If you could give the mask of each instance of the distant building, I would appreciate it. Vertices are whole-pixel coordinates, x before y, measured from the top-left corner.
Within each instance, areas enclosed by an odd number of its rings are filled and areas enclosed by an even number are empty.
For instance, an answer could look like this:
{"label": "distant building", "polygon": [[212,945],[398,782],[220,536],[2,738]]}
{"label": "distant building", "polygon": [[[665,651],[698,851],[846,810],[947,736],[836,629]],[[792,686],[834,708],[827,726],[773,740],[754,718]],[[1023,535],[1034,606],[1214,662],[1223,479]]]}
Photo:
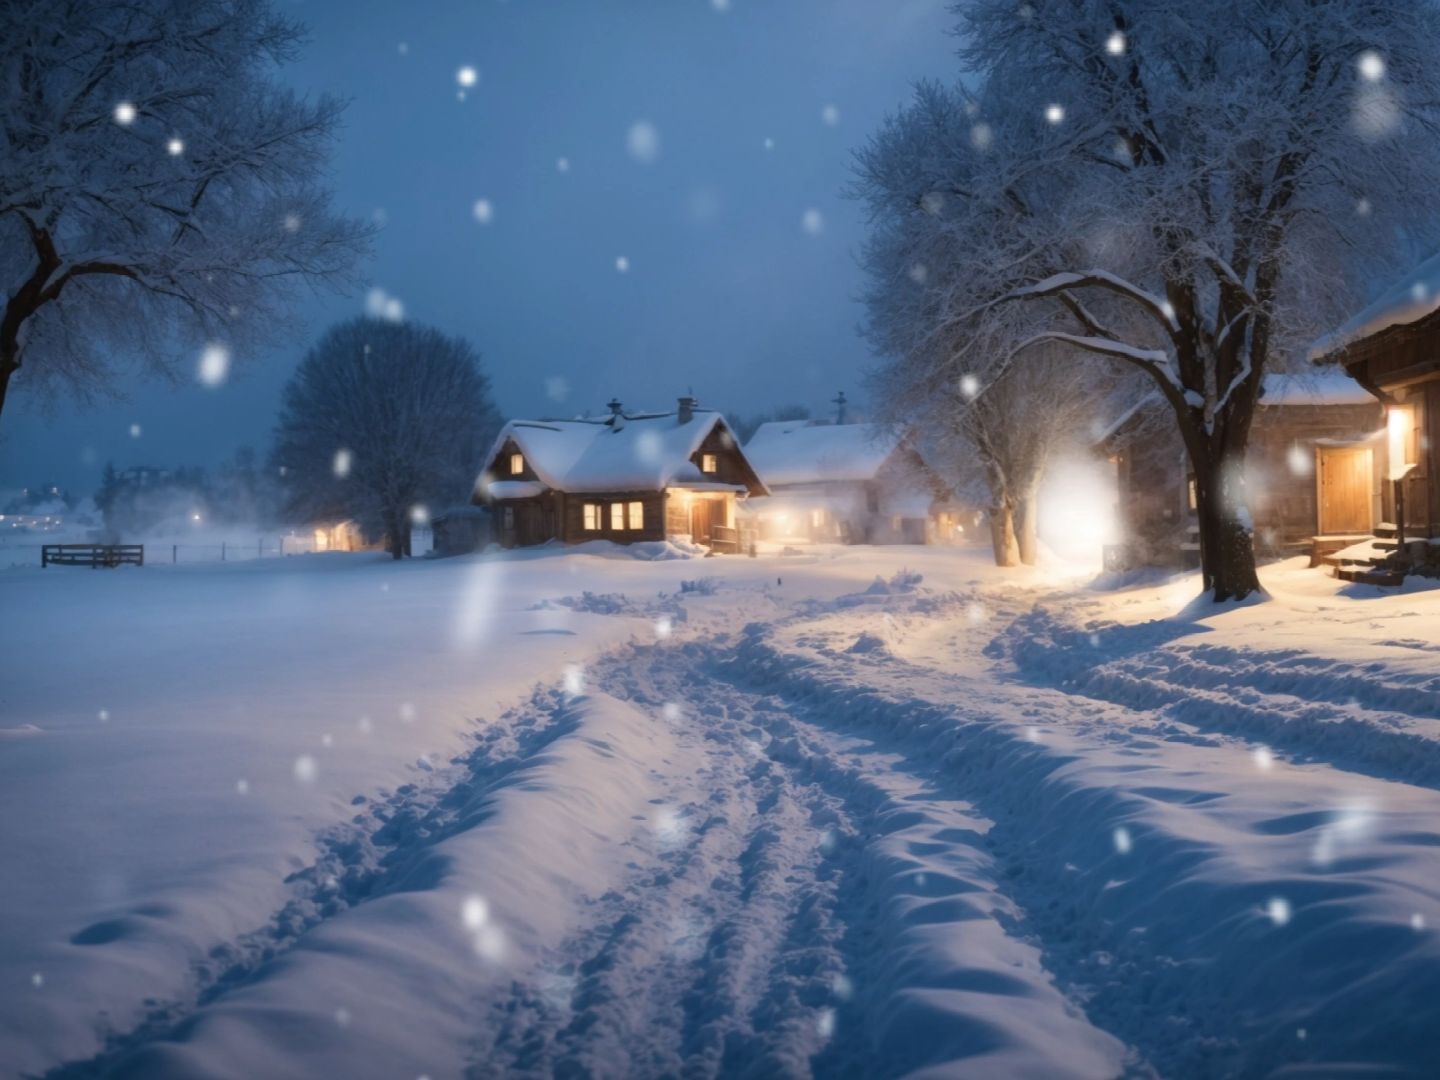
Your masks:
{"label": "distant building", "polygon": [[682,538],[720,553],[740,550],[737,501],[767,492],[721,414],[701,408],[693,397],[686,396],[669,412],[627,413],[619,401],[609,402],[609,415],[568,420],[513,420],[504,427],[488,455],[475,499],[493,509],[496,541],[507,547],[536,545],[554,540],[569,544],[598,539],[624,543]]}
{"label": "distant building", "polygon": [[898,428],[874,423],[830,424],[808,420],[788,420],[761,424],[744,450],[773,496],[747,508],[757,521],[761,538],[857,544],[914,544],[958,542],[976,522],[976,514],[961,507],[955,495]]}

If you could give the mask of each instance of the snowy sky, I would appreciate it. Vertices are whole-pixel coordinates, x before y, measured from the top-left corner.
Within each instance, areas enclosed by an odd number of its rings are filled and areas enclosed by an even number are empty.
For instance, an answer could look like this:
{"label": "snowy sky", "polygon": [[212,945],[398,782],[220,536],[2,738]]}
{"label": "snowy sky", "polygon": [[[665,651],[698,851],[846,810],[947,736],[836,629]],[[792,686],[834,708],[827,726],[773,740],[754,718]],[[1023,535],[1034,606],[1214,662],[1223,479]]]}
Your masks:
{"label": "snowy sky", "polygon": [[[408,316],[469,337],[483,352],[502,410],[509,414],[563,414],[599,406],[613,394],[633,406],[665,405],[691,385],[704,404],[739,412],[797,400],[818,409],[842,387],[856,397],[867,348],[857,339],[861,208],[843,197],[851,151],[920,77],[955,74],[947,0],[638,0],[422,0],[297,0],[289,5],[311,27],[312,43],[285,75],[304,88],[352,98],[333,166],[338,201],[352,213],[384,217],[369,280],[403,303]],[[266,449],[280,391],[309,338],[266,356],[247,358],[225,386],[134,384],[126,402],[46,415],[21,396],[0,420],[0,489],[49,481],[89,491],[105,463],[214,464],[243,443]],[[364,291],[352,297],[302,303],[311,335],[328,322],[364,310]],[[473,64],[479,80],[457,101],[457,70]],[[653,126],[655,141],[631,135],[639,121]],[[474,211],[482,198],[493,211],[484,225]]]}

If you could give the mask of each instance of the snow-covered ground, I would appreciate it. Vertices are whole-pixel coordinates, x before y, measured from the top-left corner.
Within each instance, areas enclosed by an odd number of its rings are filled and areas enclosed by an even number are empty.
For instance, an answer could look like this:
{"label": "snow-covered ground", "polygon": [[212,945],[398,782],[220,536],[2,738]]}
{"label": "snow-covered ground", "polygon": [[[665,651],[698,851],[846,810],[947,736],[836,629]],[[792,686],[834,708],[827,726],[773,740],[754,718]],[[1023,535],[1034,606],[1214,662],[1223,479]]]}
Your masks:
{"label": "snow-covered ground", "polygon": [[312,555],[239,564],[0,572],[0,866],[0,1071],[7,1075],[191,1077],[590,1075],[933,1075],[1061,1077],[1374,1074],[1434,1076],[1440,1034],[1440,591],[1346,586],[1289,562],[1264,573],[1271,601],[1214,612],[1189,606],[1193,580],[1093,584],[1078,570],[996,571],[977,549],[817,549],[801,556],[646,560],[595,548],[395,564],[377,555]]}

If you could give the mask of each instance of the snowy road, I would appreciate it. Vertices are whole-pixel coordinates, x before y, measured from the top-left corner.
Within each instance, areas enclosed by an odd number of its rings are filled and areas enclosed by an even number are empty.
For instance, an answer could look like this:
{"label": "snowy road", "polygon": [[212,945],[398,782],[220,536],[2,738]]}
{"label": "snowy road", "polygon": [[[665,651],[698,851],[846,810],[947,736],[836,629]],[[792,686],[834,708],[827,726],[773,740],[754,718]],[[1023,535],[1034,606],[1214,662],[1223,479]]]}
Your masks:
{"label": "snowy road", "polygon": [[[1197,642],[1176,622],[1090,625],[1066,594],[976,583],[949,592],[911,583],[842,594],[799,588],[784,598],[751,574],[675,605],[584,599],[631,621],[664,612],[662,641],[630,641],[563,675],[481,730],[466,754],[393,790],[354,796],[351,818],[320,833],[316,861],[287,875],[284,903],[262,924],[196,963],[190,993],[154,1005],[146,1022],[112,1030],[106,1050],[45,1074],[55,1077],[861,1075],[1021,1077],[1433,1075],[1440,1050],[1440,788],[1429,768],[1440,674],[1403,643],[1356,662],[1248,647],[1222,663],[1225,627]],[[1369,610],[1372,619],[1431,620],[1435,601],[1422,597]]]}

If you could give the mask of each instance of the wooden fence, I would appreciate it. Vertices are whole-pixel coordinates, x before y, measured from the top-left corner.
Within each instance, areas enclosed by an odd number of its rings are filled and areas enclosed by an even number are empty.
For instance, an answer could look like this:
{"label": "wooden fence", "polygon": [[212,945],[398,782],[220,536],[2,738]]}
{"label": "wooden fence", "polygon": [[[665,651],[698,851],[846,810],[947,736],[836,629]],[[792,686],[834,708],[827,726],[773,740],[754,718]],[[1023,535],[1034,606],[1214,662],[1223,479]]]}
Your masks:
{"label": "wooden fence", "polygon": [[51,565],[77,565],[112,568],[124,564],[144,566],[144,545],[62,544],[42,545],[42,569]]}

